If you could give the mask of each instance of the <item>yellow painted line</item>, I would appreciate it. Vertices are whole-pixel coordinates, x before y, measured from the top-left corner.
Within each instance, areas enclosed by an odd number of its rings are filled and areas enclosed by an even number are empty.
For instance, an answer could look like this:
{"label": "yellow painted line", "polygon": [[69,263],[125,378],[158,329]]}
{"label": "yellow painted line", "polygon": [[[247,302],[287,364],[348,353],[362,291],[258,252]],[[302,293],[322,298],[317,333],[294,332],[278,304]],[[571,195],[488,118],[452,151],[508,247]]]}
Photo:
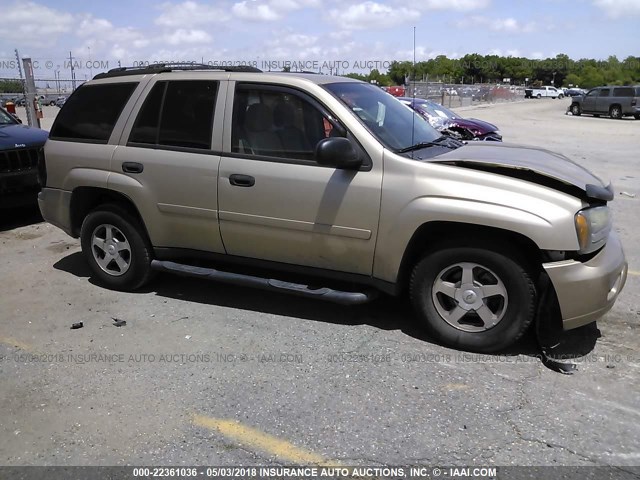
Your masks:
{"label": "yellow painted line", "polygon": [[35,353],[34,347],[28,344],[12,338],[10,337],[4,337],[0,336],[0,343],[13,347],[14,347],[29,353]]}
{"label": "yellow painted line", "polygon": [[629,270],[628,273],[628,275],[636,276],[640,276],[640,272],[636,271]]}
{"label": "yellow painted line", "polygon": [[219,432],[225,436],[231,438],[245,446],[264,451],[276,456],[280,459],[294,464],[307,465],[337,466],[337,462],[332,462],[314,453],[298,447],[288,442],[233,420],[220,419],[194,414],[192,420],[195,425]]}

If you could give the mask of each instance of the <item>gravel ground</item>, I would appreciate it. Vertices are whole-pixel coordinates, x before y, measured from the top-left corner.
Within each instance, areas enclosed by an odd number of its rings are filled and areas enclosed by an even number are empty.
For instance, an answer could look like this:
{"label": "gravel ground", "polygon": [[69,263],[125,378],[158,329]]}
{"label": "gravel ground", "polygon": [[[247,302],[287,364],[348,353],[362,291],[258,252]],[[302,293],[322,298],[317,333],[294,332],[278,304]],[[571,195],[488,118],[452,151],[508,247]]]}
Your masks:
{"label": "gravel ground", "polygon": [[[639,177],[640,121],[564,116],[568,100],[535,100],[461,109],[465,116],[481,118],[499,125],[506,141],[536,145],[559,151],[614,182],[617,199],[611,204],[632,272],[615,308],[596,324],[563,334],[561,341],[577,357],[578,373],[568,377],[545,368],[535,356],[537,351],[531,334],[504,355],[469,355],[435,344],[414,328],[410,309],[401,301],[383,298],[370,305],[348,308],[259,291],[164,275],[139,293],[117,293],[93,284],[77,241],[40,220],[34,208],[3,214],[0,235],[0,276],[0,465],[243,465],[290,464],[293,448],[341,464],[542,465],[614,465],[628,467],[640,465],[640,343],[637,336],[640,318]],[[259,444],[255,433],[248,436],[203,422],[202,418],[232,420],[273,437]],[[126,320],[126,326],[113,327],[113,318]],[[277,441],[291,443],[291,449],[276,448]],[[83,329],[70,330],[74,322],[83,322]],[[56,111],[46,106],[45,120]]]}

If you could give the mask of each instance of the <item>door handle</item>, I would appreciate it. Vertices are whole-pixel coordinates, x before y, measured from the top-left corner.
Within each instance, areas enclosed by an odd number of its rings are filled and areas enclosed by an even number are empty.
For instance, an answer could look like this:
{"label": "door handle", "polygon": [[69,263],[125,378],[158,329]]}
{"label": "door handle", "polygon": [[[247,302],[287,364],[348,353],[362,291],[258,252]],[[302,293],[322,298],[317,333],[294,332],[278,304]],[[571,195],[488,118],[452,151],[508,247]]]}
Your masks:
{"label": "door handle", "polygon": [[251,187],[255,185],[255,179],[253,176],[238,174],[232,174],[229,178],[229,183],[234,186],[245,187]]}
{"label": "door handle", "polygon": [[123,162],[122,165],[122,171],[126,173],[142,173],[144,168],[143,164],[136,162]]}

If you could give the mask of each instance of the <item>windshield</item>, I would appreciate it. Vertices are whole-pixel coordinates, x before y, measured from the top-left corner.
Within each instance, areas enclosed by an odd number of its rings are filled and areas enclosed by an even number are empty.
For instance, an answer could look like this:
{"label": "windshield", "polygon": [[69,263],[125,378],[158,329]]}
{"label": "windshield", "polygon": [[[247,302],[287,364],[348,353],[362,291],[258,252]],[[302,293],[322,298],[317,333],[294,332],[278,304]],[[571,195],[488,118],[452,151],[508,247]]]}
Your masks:
{"label": "windshield", "polygon": [[366,126],[385,146],[396,151],[402,150],[417,144],[432,142],[442,136],[438,131],[431,127],[428,122],[416,113],[409,109],[394,97],[373,85],[364,83],[346,82],[324,85],[327,89],[352,110],[362,124]]}
{"label": "windshield", "polygon": [[0,125],[14,124],[18,123],[17,122],[11,115],[4,111],[4,110],[0,109]]}
{"label": "windshield", "polygon": [[429,114],[433,116],[441,118],[444,120],[454,120],[459,118],[455,113],[443,106],[434,102],[416,102],[416,106],[423,109]]}

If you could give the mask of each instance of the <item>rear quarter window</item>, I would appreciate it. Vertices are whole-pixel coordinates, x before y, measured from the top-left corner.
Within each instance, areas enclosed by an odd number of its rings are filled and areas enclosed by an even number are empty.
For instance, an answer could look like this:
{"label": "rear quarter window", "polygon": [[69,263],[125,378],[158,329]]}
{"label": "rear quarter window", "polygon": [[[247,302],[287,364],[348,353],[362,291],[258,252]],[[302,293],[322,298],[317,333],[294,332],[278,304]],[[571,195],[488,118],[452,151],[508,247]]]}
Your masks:
{"label": "rear quarter window", "polygon": [[620,87],[618,88],[614,88],[613,91],[613,96],[618,97],[633,97],[634,95],[634,89],[631,87]]}
{"label": "rear quarter window", "polygon": [[137,85],[137,82],[111,84],[85,85],[78,88],[68,99],[58,115],[50,133],[49,138],[56,140],[80,141],[106,144],[123,109]]}

